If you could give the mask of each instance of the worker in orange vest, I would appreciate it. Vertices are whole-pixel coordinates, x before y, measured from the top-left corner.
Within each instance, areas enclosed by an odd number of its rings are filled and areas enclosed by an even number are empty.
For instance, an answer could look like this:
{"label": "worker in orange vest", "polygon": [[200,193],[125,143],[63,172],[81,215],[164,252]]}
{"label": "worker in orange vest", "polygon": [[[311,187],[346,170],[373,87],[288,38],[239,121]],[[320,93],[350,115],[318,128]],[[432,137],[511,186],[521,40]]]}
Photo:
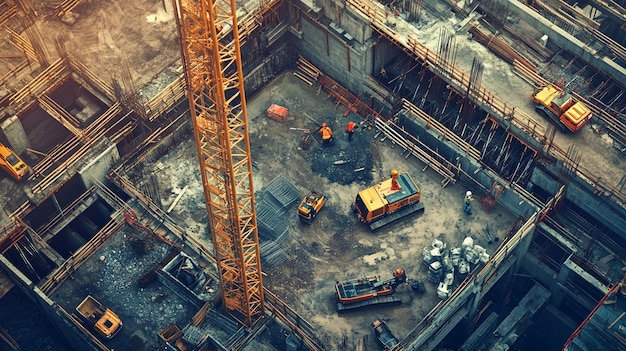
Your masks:
{"label": "worker in orange vest", "polygon": [[347,125],[346,131],[348,135],[348,141],[350,142],[355,131],[355,128],[358,128],[359,126],[358,124],[352,121],[349,121]]}
{"label": "worker in orange vest", "polygon": [[391,172],[391,177],[392,175],[391,182],[391,190],[402,190],[402,188],[398,181],[398,176],[399,174],[397,170],[393,169]]}
{"label": "worker in orange vest", "polygon": [[319,133],[321,134],[323,142],[326,144],[329,144],[332,140],[332,135],[333,133],[330,127],[329,128],[326,122],[323,122],[321,128],[319,129]]}

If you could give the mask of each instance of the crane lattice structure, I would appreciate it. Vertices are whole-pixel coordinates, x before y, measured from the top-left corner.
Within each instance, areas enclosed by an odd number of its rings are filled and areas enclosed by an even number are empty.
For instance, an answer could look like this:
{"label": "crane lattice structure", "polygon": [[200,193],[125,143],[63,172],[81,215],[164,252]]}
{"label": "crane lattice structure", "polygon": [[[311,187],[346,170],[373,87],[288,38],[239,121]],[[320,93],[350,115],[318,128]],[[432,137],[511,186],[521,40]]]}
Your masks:
{"label": "crane lattice structure", "polygon": [[220,277],[222,300],[227,311],[243,324],[251,327],[264,315],[264,304],[257,223],[255,213],[253,181],[242,66],[235,0],[173,0],[181,43],[181,47],[191,115],[199,157],[206,204],[216,259]]}

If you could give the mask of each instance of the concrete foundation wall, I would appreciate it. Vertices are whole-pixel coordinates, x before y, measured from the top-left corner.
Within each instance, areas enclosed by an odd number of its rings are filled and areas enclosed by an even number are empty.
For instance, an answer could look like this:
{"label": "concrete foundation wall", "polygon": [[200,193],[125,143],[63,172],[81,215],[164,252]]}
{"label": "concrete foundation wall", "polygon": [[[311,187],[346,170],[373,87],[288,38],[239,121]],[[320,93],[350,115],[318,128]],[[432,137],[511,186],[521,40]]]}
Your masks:
{"label": "concrete foundation wall", "polygon": [[96,351],[101,350],[89,342],[85,335],[80,332],[79,329],[68,320],[63,313],[58,310],[60,307],[51,300],[27,277],[22,273],[6,258],[0,254],[0,270],[10,277],[12,282],[16,284],[12,289],[19,289],[24,295],[36,305],[41,312],[48,320],[51,327],[58,333],[64,336],[72,347],[74,351]]}
{"label": "concrete foundation wall", "polygon": [[360,16],[352,12],[346,5],[344,1],[328,0],[317,0],[316,2],[318,6],[324,9],[323,13],[329,20],[337,25],[352,37],[353,37],[356,43],[363,44],[367,42],[371,38],[372,30],[368,24],[361,20]]}
{"label": "concrete foundation wall", "polygon": [[606,194],[594,195],[594,189],[591,185],[578,181],[573,185],[568,186],[565,197],[579,207],[588,214],[620,236],[622,240],[626,240],[626,231],[623,229],[626,228],[626,209],[618,206],[608,198]]}
{"label": "concrete foundation wall", "polygon": [[[570,182],[567,187],[565,194],[565,198],[575,204],[590,216],[598,221],[615,233],[619,235],[621,240],[626,240],[626,231],[622,228],[626,228],[626,209],[610,199],[610,197],[603,194],[596,195],[592,186],[586,182],[578,178],[574,178]],[[553,176],[540,168],[536,168],[533,172],[531,179],[532,184],[551,194],[555,194],[560,185]],[[557,172],[555,169],[553,173]]]}
{"label": "concrete foundation wall", "polygon": [[78,172],[87,188],[91,187],[95,182],[95,180],[102,182],[106,181],[106,175],[117,162],[120,158],[119,152],[115,144],[111,143],[108,139],[104,139],[99,143],[98,147],[94,147],[94,150],[102,150],[101,152],[91,156],[92,158],[86,162],[86,163]]}
{"label": "concrete foundation wall", "polygon": [[[357,95],[363,91],[363,79],[371,73],[372,62],[371,51],[368,45],[363,45],[356,39],[349,40],[336,29],[345,30],[339,24],[334,28],[310,20],[302,16],[299,32],[293,34],[297,36],[298,40],[293,40],[292,44],[302,53],[304,57],[325,73]],[[364,26],[364,23],[360,22],[350,16],[342,17],[352,19],[343,21],[355,28]],[[366,34],[372,34],[369,29]]]}
{"label": "concrete foundation wall", "polygon": [[30,143],[22,125],[17,116],[12,116],[4,121],[0,126],[0,131],[4,139],[8,141],[10,147],[18,154],[20,154],[30,147]]}
{"label": "concrete foundation wall", "polygon": [[528,216],[537,210],[533,205],[526,202],[520,195],[513,191],[506,185],[507,183],[498,176],[489,170],[484,168],[474,159],[467,157],[465,151],[459,149],[453,144],[444,139],[439,134],[432,134],[432,129],[427,129],[422,121],[415,119],[404,113],[401,113],[399,123],[403,128],[429,147],[437,152],[451,163],[457,165],[466,173],[471,175],[472,179],[462,173],[459,176],[460,181],[467,186],[469,190],[473,190],[478,196],[488,193],[495,181],[504,186],[505,184],[505,188],[496,201],[516,216]]}
{"label": "concrete foundation wall", "polygon": [[387,67],[390,62],[396,57],[404,54],[395,46],[391,43],[387,41],[381,41],[372,46],[373,64],[373,71],[372,75],[377,75],[381,73],[381,69]]}
{"label": "concrete foundation wall", "polygon": [[[61,335],[66,339],[74,351],[100,351],[101,349],[92,343],[88,336],[86,335],[69,320],[66,317],[66,313],[71,314],[71,311],[60,312],[61,307],[52,301],[40,291],[39,294],[39,300],[37,301],[41,311],[46,314],[51,321],[54,321],[51,324],[57,331]],[[38,289],[35,292],[37,293]]]}
{"label": "concrete foundation wall", "polygon": [[548,35],[550,41],[553,41],[556,45],[569,51],[579,56],[593,66],[604,72],[624,86],[626,83],[626,69],[608,58],[600,55],[597,51],[593,49],[567,32],[552,23],[533,11],[522,2],[515,0],[491,0],[494,2],[499,3],[504,6],[510,11],[529,24],[540,31]]}
{"label": "concrete foundation wall", "polygon": [[543,264],[539,260],[539,259],[532,255],[525,255],[521,261],[523,269],[523,273],[527,274],[532,275],[534,279],[551,290],[553,298],[558,298],[561,293],[561,286],[557,284],[557,280],[558,272],[557,272]]}
{"label": "concrete foundation wall", "polygon": [[[340,21],[338,22],[341,27],[345,29],[347,33],[354,37],[355,41],[360,44],[366,44],[370,41],[372,34],[372,30],[370,26],[362,21],[359,16],[353,13],[348,9],[342,9],[342,16],[340,16]],[[342,3],[338,6],[345,6],[345,3]]]}

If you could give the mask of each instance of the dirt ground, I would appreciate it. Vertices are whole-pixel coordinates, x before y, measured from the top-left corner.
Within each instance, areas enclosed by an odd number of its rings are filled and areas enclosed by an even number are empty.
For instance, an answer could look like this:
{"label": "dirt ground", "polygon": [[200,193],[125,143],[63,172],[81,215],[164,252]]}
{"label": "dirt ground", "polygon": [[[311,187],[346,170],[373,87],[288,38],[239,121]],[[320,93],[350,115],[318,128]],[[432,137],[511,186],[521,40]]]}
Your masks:
{"label": "dirt ground", "polygon": [[[66,51],[108,84],[113,77],[120,79],[123,69],[128,69],[132,83],[137,88],[142,87],[174,62],[180,61],[180,52],[178,44],[178,35],[173,15],[171,1],[152,0],[148,1],[82,1],[72,11],[76,18],[72,24],[65,23],[53,15],[58,1],[31,2],[37,14],[35,20],[52,63],[59,57],[55,42],[59,42]],[[12,46],[7,46],[8,52],[20,52]]]}
{"label": "dirt ground", "polygon": [[[315,190],[328,195],[328,203],[310,226],[299,223],[295,206],[292,210],[288,238],[282,245],[290,259],[275,267],[265,269],[264,285],[286,302],[318,329],[320,338],[332,350],[346,338],[348,345],[355,345],[357,339],[368,336],[368,349],[378,348],[370,323],[379,318],[385,319],[399,338],[404,337],[439,300],[436,295],[436,286],[426,281],[427,266],[422,263],[422,250],[439,237],[450,247],[459,246],[465,237],[470,236],[491,254],[496,246],[487,244],[485,233],[486,227],[496,236],[503,237],[515,219],[497,207],[487,214],[476,201],[473,215],[467,217],[462,210],[465,188],[451,184],[443,189],[440,176],[429,170],[423,172],[424,165],[414,158],[406,159],[391,142],[373,138],[376,132],[362,125],[349,143],[344,130],[348,121],[362,122],[355,116],[344,117],[345,107],[337,106],[323,93],[317,95],[315,89],[287,72],[278,78],[260,93],[247,101],[252,157],[256,165],[253,176],[256,192],[278,175],[284,176],[304,194],[309,190]],[[421,188],[425,212],[421,215],[403,220],[373,233],[353,215],[350,205],[359,191],[389,177],[392,168],[409,172]],[[184,174],[182,170],[197,169],[198,160],[193,140],[189,139],[159,161],[158,181],[163,208],[168,208],[183,188],[188,187],[171,215],[190,230],[190,234],[209,245],[204,211],[202,190],[198,172]],[[334,299],[334,284],[336,280],[343,280],[375,274],[388,279],[396,268],[404,268],[408,277],[425,281],[427,292],[418,296],[406,285],[397,289],[404,302],[399,306],[370,309],[338,315]],[[310,119],[327,122],[334,130],[334,140],[330,146],[324,146],[315,130],[319,126]],[[289,120],[280,123],[268,118],[266,111],[272,102],[289,108]],[[300,148],[305,132],[299,129],[309,129],[315,140],[307,151]],[[346,161],[338,166],[334,161]],[[458,276],[455,285],[461,281]]]}

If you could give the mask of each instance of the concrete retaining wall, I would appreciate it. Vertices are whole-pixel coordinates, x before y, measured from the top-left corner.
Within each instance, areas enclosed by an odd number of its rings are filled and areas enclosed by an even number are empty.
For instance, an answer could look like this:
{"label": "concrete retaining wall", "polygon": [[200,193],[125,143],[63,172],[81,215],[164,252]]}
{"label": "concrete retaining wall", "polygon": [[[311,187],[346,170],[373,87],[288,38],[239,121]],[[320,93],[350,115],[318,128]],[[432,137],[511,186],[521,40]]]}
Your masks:
{"label": "concrete retaining wall", "polygon": [[[626,228],[626,209],[620,206],[603,194],[598,195],[594,194],[594,189],[591,185],[579,178],[574,178],[570,182],[565,193],[565,198],[575,204],[588,215],[601,223],[615,233],[620,236],[620,240],[626,240],[626,231],[622,228]],[[554,167],[544,170],[537,168],[532,172],[531,181],[533,187],[535,186],[551,194],[555,194],[560,185],[551,174],[546,171],[550,170],[554,174],[558,174],[557,170],[561,165],[557,163]]]}

